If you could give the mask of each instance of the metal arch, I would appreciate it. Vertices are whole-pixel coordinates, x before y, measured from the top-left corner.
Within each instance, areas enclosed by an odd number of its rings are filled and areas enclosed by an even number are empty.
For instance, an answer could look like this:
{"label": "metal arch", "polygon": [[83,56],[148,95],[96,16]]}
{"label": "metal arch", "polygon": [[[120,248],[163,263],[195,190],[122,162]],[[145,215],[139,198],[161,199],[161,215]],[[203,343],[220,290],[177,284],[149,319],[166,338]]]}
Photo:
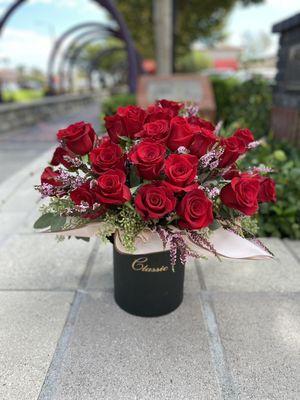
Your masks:
{"label": "metal arch", "polygon": [[66,62],[69,60],[71,52],[73,51],[75,47],[78,42],[80,43],[81,40],[87,37],[92,37],[96,36],[100,39],[105,38],[105,31],[96,29],[91,30],[82,32],[73,39],[69,44],[61,56],[60,62],[58,68],[58,74],[60,82],[60,89],[62,89],[62,82],[64,75],[64,70]]}
{"label": "metal arch", "polygon": [[100,31],[111,33],[114,37],[115,36],[119,37],[120,33],[113,29],[102,24],[95,22],[90,22],[88,23],[83,23],[75,26],[69,29],[62,34],[57,40],[54,44],[49,57],[48,66],[47,71],[48,69],[48,85],[50,89],[54,89],[54,68],[56,59],[63,44],[65,40],[69,38],[73,34],[78,31],[87,28],[94,28]]}
{"label": "metal arch", "polygon": [[[117,22],[119,29],[121,38],[126,44],[126,46],[129,64],[129,86],[130,92],[135,92],[137,83],[138,71],[138,67],[136,55],[136,52],[130,31],[128,29],[124,19],[120,12],[118,10],[113,0],[91,0],[108,11],[114,21]],[[28,0],[16,0],[6,11],[0,21],[0,35],[7,22],[10,17],[21,5]],[[50,86],[54,82],[50,82]]]}
{"label": "metal arch", "polygon": [[91,82],[92,78],[92,73],[97,70],[100,74],[99,67],[100,65],[101,67],[101,63],[100,63],[103,59],[104,58],[112,53],[119,51],[126,52],[126,48],[124,47],[110,47],[112,48],[107,48],[98,53],[94,60],[93,59],[88,70],[89,81]]}
{"label": "metal arch", "polygon": [[125,47],[119,47],[115,46],[117,47],[112,47],[104,49],[99,53],[97,55],[90,65],[89,71],[90,70],[97,68],[97,67],[102,59],[108,55],[109,55],[112,53],[119,51],[126,51]]}
{"label": "metal arch", "polygon": [[94,41],[100,40],[98,39],[100,38],[96,36],[92,36],[83,42],[72,51],[69,55],[69,66],[67,75],[69,78],[69,87],[73,88],[73,81],[74,67],[82,50],[88,45]]}

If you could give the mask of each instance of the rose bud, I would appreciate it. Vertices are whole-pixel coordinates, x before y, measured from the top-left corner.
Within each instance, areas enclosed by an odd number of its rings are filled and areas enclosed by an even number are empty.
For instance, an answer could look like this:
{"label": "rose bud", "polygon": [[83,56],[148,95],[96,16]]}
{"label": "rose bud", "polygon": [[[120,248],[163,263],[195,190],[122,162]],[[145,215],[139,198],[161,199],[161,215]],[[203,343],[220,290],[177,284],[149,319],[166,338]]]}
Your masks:
{"label": "rose bud", "polygon": [[276,192],[275,183],[273,179],[266,177],[260,177],[260,186],[258,196],[258,202],[276,202]]}
{"label": "rose bud", "polygon": [[224,149],[224,151],[220,158],[218,167],[220,168],[224,168],[234,163],[240,156],[241,155],[245,153],[246,149],[243,143],[237,138],[233,136],[232,137],[226,138],[221,138],[220,140],[220,144]]}
{"label": "rose bud", "polygon": [[195,116],[192,116],[187,119],[190,124],[197,126],[197,128],[209,130],[213,132],[215,131],[215,126],[210,122],[199,117]]}
{"label": "rose bud", "polygon": [[135,138],[135,135],[143,129],[143,125],[145,121],[146,113],[144,110],[137,106],[130,105],[125,107],[119,107],[116,114],[112,116],[105,117],[105,126],[112,141],[118,144],[120,140],[120,136],[124,136],[133,139]]}
{"label": "rose bud", "polygon": [[169,149],[172,151],[176,151],[179,147],[183,146],[189,148],[194,138],[195,134],[198,129],[194,126],[188,123],[187,118],[177,116],[171,120],[170,133],[167,144]]}
{"label": "rose bud", "polygon": [[179,111],[183,108],[184,104],[179,102],[171,101],[165,99],[161,99],[156,102],[156,104],[160,105],[162,108],[170,110],[171,112],[172,117],[174,117],[178,115]]}
{"label": "rose bud", "polygon": [[146,116],[145,123],[147,123],[154,122],[158,120],[165,120],[169,122],[172,118],[173,115],[172,110],[165,108],[160,107],[155,105],[149,105],[146,112]]}
{"label": "rose bud", "polygon": [[69,159],[67,158],[71,159],[73,158],[68,151],[61,147],[57,147],[56,150],[55,150],[51,161],[50,164],[54,166],[57,166],[61,164],[65,166],[68,169],[72,169],[76,168],[72,162],[66,160]]}
{"label": "rose bud", "polygon": [[63,183],[60,179],[60,175],[59,172],[55,171],[50,167],[46,167],[43,172],[41,176],[41,184],[49,184],[53,186],[57,186],[58,187],[63,185]]}
{"label": "rose bud", "polygon": [[127,136],[127,133],[123,124],[122,119],[118,114],[117,114],[110,116],[106,116],[104,119],[105,123],[105,127],[113,143],[119,143],[120,141],[120,137],[123,136]]}
{"label": "rose bud", "polygon": [[80,155],[84,155],[90,152],[94,145],[96,138],[96,134],[94,130],[90,124],[83,122],[78,122],[71,125],[65,129],[58,130],[57,136],[58,140],[62,141],[65,147],[69,150],[75,154]]}
{"label": "rose bud", "polygon": [[233,135],[235,137],[240,141],[245,148],[247,148],[248,145],[255,140],[252,132],[248,129],[237,129]]}
{"label": "rose bud", "polygon": [[240,175],[240,170],[238,168],[236,163],[233,163],[226,172],[222,175],[225,180],[231,180],[235,177],[241,176]]}
{"label": "rose bud", "polygon": [[199,158],[205,155],[217,141],[218,139],[216,135],[210,130],[206,129],[201,129],[201,131],[195,134],[194,138],[191,145],[189,149],[191,154],[195,155]]}

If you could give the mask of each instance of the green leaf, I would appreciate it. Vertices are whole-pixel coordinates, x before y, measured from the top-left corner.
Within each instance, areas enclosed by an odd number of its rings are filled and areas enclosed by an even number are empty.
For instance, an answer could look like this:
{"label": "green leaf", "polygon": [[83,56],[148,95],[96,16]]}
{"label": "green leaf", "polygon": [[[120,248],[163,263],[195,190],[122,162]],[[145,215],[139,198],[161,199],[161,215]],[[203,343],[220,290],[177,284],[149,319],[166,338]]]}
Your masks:
{"label": "green leaf", "polygon": [[139,184],[138,186],[132,187],[130,189],[131,194],[134,194],[140,186]]}
{"label": "green leaf", "polygon": [[139,186],[140,183],[140,179],[137,173],[137,171],[136,167],[132,165],[130,169],[130,186],[132,187]]}
{"label": "green leaf", "polygon": [[48,227],[51,226],[52,221],[55,216],[55,215],[51,213],[48,213],[44,214],[36,221],[34,225],[34,229],[43,229]]}
{"label": "green leaf", "polygon": [[221,227],[221,226],[215,219],[211,225],[209,225],[209,229],[214,231],[215,230]]}
{"label": "green leaf", "polygon": [[57,215],[53,216],[51,224],[51,231],[61,231],[64,226],[66,222],[66,217],[58,216],[60,215]]}
{"label": "green leaf", "polygon": [[132,140],[128,137],[126,136],[120,136],[119,139],[125,142],[130,142],[130,144]]}
{"label": "green leaf", "polygon": [[81,240],[88,242],[90,241],[90,238],[88,237],[83,237],[75,236],[76,239]]}

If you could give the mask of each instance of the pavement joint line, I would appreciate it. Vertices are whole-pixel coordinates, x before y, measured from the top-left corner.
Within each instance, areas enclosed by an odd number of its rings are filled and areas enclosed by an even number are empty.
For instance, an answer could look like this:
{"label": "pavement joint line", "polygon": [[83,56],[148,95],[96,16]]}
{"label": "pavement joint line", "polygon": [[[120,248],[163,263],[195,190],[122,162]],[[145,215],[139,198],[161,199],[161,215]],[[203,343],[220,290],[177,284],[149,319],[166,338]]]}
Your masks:
{"label": "pavement joint line", "polygon": [[43,384],[37,400],[50,400],[54,399],[60,375],[61,369],[65,354],[73,335],[75,325],[82,300],[86,294],[84,290],[86,286],[100,246],[99,240],[96,240],[91,251],[84,271],[79,282],[78,287],[75,292],[74,297],[67,316],[65,324],[55,350]]}
{"label": "pavement joint line", "polygon": [[84,294],[76,291],[74,295],[73,301],[70,307],[68,315],[60,337],[55,350],[43,384],[37,400],[51,400],[54,398],[60,376],[61,369],[65,354],[67,350],[73,335],[74,329],[78,314]]}
{"label": "pavement joint line", "polygon": [[296,259],[297,262],[300,262],[300,259],[296,252],[295,252],[293,248],[285,238],[283,241],[282,239],[282,241],[284,245],[295,259]]}
{"label": "pavement joint line", "polygon": [[200,261],[195,261],[195,265],[197,272],[201,289],[200,296],[199,294],[203,318],[205,323],[211,356],[213,364],[220,387],[222,398],[224,400],[238,400],[239,398],[235,386],[226,358],[220,335],[212,297],[210,292],[207,291],[206,285],[201,266]]}

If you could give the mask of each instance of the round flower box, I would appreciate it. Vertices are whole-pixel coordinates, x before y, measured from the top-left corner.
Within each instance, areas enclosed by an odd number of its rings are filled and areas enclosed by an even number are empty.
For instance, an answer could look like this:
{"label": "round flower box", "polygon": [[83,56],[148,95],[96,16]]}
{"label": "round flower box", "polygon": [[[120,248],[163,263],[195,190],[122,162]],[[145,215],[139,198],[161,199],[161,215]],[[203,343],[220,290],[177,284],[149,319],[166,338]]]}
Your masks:
{"label": "round flower box", "polygon": [[131,254],[123,252],[114,243],[113,248],[114,282],[114,294],[116,303],[124,310],[131,314],[147,317],[153,317],[163,315],[169,313],[177,308],[181,303],[183,299],[184,275],[184,267],[181,263],[178,256],[174,268],[171,267],[169,251],[152,252],[141,254]]}

